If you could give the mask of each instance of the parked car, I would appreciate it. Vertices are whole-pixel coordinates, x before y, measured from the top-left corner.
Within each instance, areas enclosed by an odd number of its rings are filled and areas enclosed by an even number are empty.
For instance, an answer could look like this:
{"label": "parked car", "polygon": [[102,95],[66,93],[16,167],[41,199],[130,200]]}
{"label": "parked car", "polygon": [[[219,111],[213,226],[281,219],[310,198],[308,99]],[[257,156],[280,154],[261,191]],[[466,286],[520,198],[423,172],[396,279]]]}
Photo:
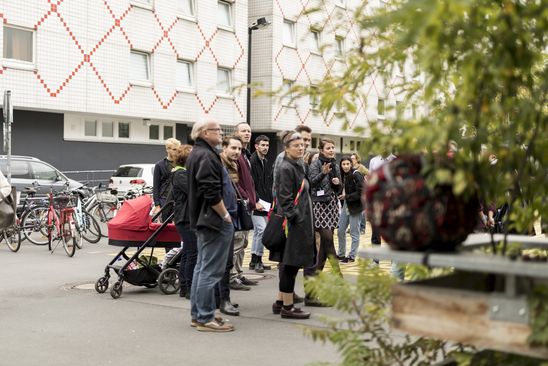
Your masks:
{"label": "parked car", "polygon": [[[16,187],[18,193],[27,187],[33,187],[37,190],[37,194],[41,196],[48,194],[51,186],[56,191],[64,190],[67,186],[70,189],[76,189],[82,186],[82,183],[76,181],[68,178],[60,171],[51,165],[37,158],[28,156],[11,155],[11,184]],[[0,169],[5,176],[7,176],[7,156],[0,154]]]}
{"label": "parked car", "polygon": [[117,190],[119,195],[122,195],[135,186],[153,186],[153,180],[154,164],[126,164],[119,167],[110,179],[108,188]]}

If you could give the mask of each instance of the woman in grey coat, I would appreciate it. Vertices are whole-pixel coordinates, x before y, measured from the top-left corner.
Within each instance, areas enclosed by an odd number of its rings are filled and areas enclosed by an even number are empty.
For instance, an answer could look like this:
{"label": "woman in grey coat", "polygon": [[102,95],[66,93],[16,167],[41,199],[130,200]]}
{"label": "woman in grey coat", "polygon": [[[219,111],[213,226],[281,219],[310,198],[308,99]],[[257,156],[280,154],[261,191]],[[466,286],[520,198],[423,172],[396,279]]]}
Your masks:
{"label": "woman in grey coat", "polygon": [[334,230],[338,228],[339,218],[339,203],[338,196],[342,190],[340,167],[336,162],[335,157],[335,144],[333,140],[326,138],[321,138],[319,145],[319,159],[312,163],[309,170],[309,175],[313,205],[314,226],[320,235],[320,246],[318,251],[315,270],[320,272],[323,270],[325,263],[328,258],[336,258],[330,262],[335,273],[341,273],[334,246],[333,235]]}
{"label": "woman in grey coat", "polygon": [[277,213],[284,216],[287,220],[287,238],[285,246],[281,252],[270,251],[270,260],[277,261],[283,263],[283,267],[280,272],[279,289],[277,300],[272,307],[274,314],[281,314],[282,318],[308,319],[311,314],[295,307],[293,295],[296,276],[300,268],[312,266],[314,253],[314,235],[312,219],[312,209],[309,191],[309,184],[301,160],[304,153],[304,143],[299,133],[291,131],[286,134],[283,139],[286,155],[277,168],[276,184],[275,188],[277,204]]}

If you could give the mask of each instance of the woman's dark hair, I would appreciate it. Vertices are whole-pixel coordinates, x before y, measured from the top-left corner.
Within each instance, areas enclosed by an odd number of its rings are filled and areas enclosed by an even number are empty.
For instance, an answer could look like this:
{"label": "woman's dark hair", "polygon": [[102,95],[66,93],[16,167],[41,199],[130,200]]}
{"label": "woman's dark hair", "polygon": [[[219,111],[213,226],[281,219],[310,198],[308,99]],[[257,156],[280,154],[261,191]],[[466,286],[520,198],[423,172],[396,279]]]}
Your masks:
{"label": "woman's dark hair", "polygon": [[185,166],[187,160],[191,152],[193,147],[191,145],[183,144],[184,145],[180,145],[177,149],[176,156],[174,161],[176,166]]}
{"label": "woman's dark hair", "polygon": [[[353,174],[354,169],[352,163],[351,158],[348,156],[343,156],[340,160],[339,165],[342,181],[343,186],[347,175],[348,174]],[[347,160],[350,164],[350,171],[347,173],[345,173],[342,167],[342,163]]]}
{"label": "woman's dark hair", "polygon": [[323,150],[326,144],[331,144],[335,145],[335,141],[329,138],[321,138],[319,142],[319,144],[318,148],[320,151]]}

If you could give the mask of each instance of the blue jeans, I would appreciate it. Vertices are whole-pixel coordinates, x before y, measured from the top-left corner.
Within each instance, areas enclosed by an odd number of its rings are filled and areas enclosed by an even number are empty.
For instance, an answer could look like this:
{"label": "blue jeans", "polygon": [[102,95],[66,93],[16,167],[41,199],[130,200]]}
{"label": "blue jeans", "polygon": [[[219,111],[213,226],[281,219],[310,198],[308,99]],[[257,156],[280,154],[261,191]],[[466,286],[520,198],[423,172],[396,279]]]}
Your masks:
{"label": "blue jeans", "polygon": [[351,248],[348,257],[352,258],[356,258],[357,251],[359,246],[360,230],[361,213],[351,215],[346,211],[346,202],[341,209],[339,221],[338,236],[338,256],[342,257],[346,255],[346,229],[350,224]]}
{"label": "blue jeans", "polygon": [[251,215],[254,227],[253,238],[251,249],[251,253],[261,257],[263,256],[264,248],[262,242],[263,233],[266,227],[267,221],[267,216],[263,216]]}
{"label": "blue jeans", "polygon": [[191,318],[201,323],[206,323],[213,320],[216,308],[215,293],[215,288],[217,284],[223,276],[225,270],[230,249],[230,243],[233,237],[234,231],[233,224],[223,221],[223,225],[220,231],[204,228],[197,231],[198,244],[197,242],[198,255],[191,288]]}

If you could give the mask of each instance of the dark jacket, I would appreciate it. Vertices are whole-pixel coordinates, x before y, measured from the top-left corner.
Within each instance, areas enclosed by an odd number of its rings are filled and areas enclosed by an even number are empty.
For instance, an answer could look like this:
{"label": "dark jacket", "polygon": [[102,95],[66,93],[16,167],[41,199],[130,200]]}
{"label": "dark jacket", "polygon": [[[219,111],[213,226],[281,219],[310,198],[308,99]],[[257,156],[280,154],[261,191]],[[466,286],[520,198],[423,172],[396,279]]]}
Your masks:
{"label": "dark jacket", "polygon": [[[283,252],[270,252],[270,259],[288,265],[299,267],[312,267],[314,262],[314,232],[312,218],[312,206],[309,191],[309,183],[299,162],[294,161],[286,157],[278,164],[277,169],[276,187],[275,187],[277,203],[277,212],[287,218],[288,222],[288,236]],[[297,205],[294,205],[294,200],[304,179],[305,184],[298,201]]]}
{"label": "dark jacket", "polygon": [[169,195],[169,188],[171,173],[173,167],[173,163],[166,158],[162,160],[158,161],[155,165],[153,175],[153,200],[155,206],[162,206],[165,204],[167,196]]}
{"label": "dark jacket", "polygon": [[190,221],[190,227],[194,230],[202,228],[208,228],[214,230],[221,230],[223,223],[223,219],[215,212],[211,206],[218,204],[223,198],[222,180],[223,174],[223,166],[219,155],[214,148],[209,145],[205,140],[198,137],[186,164],[188,175],[188,201]]}
{"label": "dark jacket", "polygon": [[[312,200],[315,202],[328,202],[333,195],[337,196],[342,190],[342,180],[339,166],[332,160],[331,165],[332,171],[326,175],[322,171],[322,167],[325,162],[320,159],[314,161],[310,166],[308,175],[310,180]],[[341,184],[337,185],[333,185],[331,181],[334,177],[340,178]],[[319,195],[317,194],[323,190],[323,195]]]}
{"label": "dark jacket", "polygon": [[[251,172],[255,188],[256,196],[256,202],[261,199],[267,202],[272,203],[272,168],[267,159],[261,160],[255,151],[250,158]],[[269,213],[266,211],[254,211],[253,214],[259,216],[265,216]]]}
{"label": "dark jacket", "polygon": [[[361,198],[362,191],[364,180],[363,175],[358,171],[352,168],[348,174],[343,174],[343,181],[345,196],[345,200],[350,214],[353,215],[363,212],[363,206]],[[344,204],[344,201],[340,202]]]}
{"label": "dark jacket", "polygon": [[189,224],[190,221],[188,211],[188,179],[187,170],[184,168],[177,168],[172,174],[172,188],[170,196],[168,200],[174,200],[174,215],[173,220],[175,224]]}
{"label": "dark jacket", "polygon": [[253,181],[251,174],[251,170],[250,163],[248,157],[249,153],[247,149],[243,149],[242,153],[237,162],[238,166],[238,172],[239,180],[238,189],[242,198],[249,200],[249,209],[254,211],[256,200],[255,189]]}

